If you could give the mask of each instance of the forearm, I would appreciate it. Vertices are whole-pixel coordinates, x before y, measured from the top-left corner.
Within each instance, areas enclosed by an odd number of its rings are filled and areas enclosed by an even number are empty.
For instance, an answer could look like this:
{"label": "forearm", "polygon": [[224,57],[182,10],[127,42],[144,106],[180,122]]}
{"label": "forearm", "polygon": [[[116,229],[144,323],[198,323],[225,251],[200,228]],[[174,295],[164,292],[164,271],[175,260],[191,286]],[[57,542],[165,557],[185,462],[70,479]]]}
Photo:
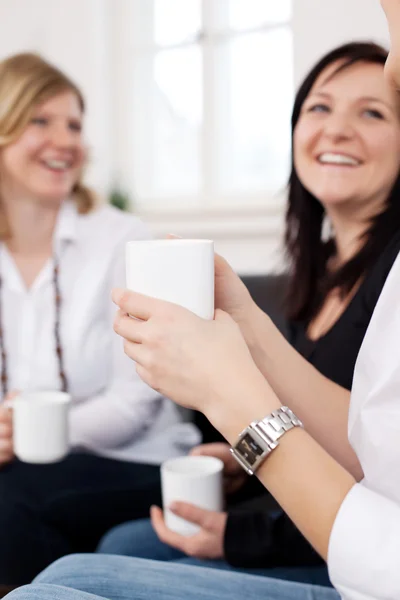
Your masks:
{"label": "forearm", "polygon": [[[258,474],[260,480],[275,498],[303,534],[326,561],[330,534],[338,511],[347,494],[355,483],[355,479],[338,463],[303,429],[296,428],[283,436],[278,447],[259,469]],[[267,385],[262,393],[258,383],[252,394],[253,402],[243,403],[240,409],[230,409],[231,404],[225,403],[225,413],[211,415],[213,420],[230,443],[234,443],[240,431],[253,420],[259,418],[262,411],[266,415],[280,405],[272,391],[268,390]],[[233,406],[239,406],[235,402]]]}
{"label": "forearm", "polygon": [[363,476],[361,465],[349,443],[347,429],[350,392],[325,377],[297,352],[285,339],[266,314],[254,305],[245,323],[240,324],[254,360],[282,403],[289,406],[299,417],[312,437],[319,443],[359,481]]}

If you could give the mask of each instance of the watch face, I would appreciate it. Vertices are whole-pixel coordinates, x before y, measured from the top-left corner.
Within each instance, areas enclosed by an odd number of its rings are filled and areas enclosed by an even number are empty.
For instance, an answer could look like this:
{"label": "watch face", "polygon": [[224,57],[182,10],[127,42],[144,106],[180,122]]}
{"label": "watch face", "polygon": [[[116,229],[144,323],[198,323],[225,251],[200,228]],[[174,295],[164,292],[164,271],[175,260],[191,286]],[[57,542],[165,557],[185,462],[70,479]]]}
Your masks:
{"label": "watch face", "polygon": [[254,465],[258,458],[264,453],[264,449],[258,445],[250,434],[246,433],[241,440],[237,443],[236,448],[249,464],[250,466]]}

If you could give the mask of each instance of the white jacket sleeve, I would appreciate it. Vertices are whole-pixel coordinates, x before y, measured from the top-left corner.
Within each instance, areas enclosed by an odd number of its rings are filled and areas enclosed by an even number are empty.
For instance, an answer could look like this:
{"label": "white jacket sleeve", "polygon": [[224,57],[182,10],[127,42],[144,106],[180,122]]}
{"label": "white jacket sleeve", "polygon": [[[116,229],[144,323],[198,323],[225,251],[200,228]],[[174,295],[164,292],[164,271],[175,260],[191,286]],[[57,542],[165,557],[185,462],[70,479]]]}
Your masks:
{"label": "white jacket sleeve", "polygon": [[328,564],[331,581],[344,600],[400,600],[400,506],[391,500],[367,488],[361,483],[354,486],[345,499],[338,513],[331,533],[328,556]]}
{"label": "white jacket sleeve", "polygon": [[80,400],[74,404],[70,414],[71,443],[73,447],[83,447],[95,452],[118,448],[132,442],[138,435],[142,436],[153,422],[166,400],[144,383],[136,373],[135,364],[124,354],[123,341],[113,330],[113,324],[116,308],[111,299],[111,292],[113,287],[125,287],[125,244],[127,240],[149,239],[149,235],[146,226],[136,219],[133,226],[123,237],[116,246],[110,264],[109,289],[105,300],[108,304],[109,312],[109,330],[112,337],[112,362],[109,385],[100,393]]}

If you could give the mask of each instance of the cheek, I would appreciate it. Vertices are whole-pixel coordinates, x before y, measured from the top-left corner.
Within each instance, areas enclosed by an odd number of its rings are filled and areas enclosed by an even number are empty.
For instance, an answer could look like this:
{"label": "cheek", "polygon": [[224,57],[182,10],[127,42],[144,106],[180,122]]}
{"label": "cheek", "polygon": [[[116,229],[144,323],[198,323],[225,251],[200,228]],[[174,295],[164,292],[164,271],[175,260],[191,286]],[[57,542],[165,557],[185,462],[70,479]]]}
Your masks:
{"label": "cheek", "polygon": [[369,148],[370,157],[373,157],[380,178],[384,181],[391,182],[395,180],[399,171],[400,161],[400,140],[398,136],[394,136],[386,133],[385,134],[377,135],[370,139]]}

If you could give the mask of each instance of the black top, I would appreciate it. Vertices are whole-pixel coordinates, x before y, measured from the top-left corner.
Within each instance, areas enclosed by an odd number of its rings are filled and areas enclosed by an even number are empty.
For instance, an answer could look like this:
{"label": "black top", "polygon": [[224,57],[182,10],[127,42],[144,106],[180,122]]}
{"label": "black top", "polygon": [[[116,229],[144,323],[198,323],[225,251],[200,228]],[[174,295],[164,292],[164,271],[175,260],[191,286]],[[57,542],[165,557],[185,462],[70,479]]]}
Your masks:
{"label": "black top", "polygon": [[[225,533],[224,550],[226,560],[233,566],[245,568],[254,567],[265,568],[282,565],[289,566],[308,566],[322,564],[322,560],[288,517],[267,492],[258,488],[258,495],[251,500],[228,509],[228,518]],[[289,340],[300,353],[325,376],[344,387],[350,390],[357,356],[378,299],[389,272],[400,250],[400,231],[389,243],[381,255],[366,275],[357,292],[341,316],[330,330],[316,341],[310,340],[306,334],[307,324],[293,323],[289,324]],[[249,482],[254,495],[254,482]]]}

